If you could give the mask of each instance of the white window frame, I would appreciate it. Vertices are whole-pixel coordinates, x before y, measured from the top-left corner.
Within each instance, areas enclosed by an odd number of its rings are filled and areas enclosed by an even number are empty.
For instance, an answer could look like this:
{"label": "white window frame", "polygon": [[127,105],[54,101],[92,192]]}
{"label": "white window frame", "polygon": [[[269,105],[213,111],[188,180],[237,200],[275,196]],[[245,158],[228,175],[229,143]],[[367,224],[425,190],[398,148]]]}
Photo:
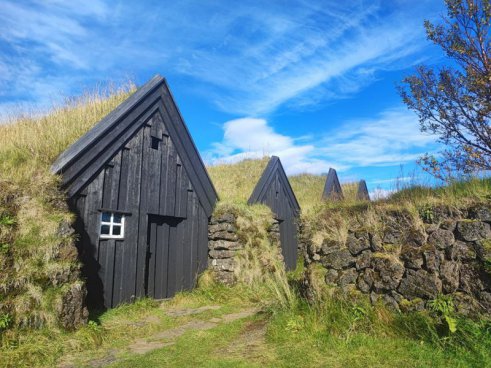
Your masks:
{"label": "white window frame", "polygon": [[[123,239],[124,237],[125,223],[125,215],[121,213],[114,212],[108,211],[104,211],[100,213],[100,218],[99,235],[101,239]],[[113,227],[114,225],[122,227],[121,228],[121,233],[118,235],[114,235],[113,232]],[[102,234],[101,231],[103,225],[105,225],[109,226],[109,234]],[[121,223],[115,223],[114,220],[114,215],[117,214],[121,216]],[[103,221],[103,215],[106,213],[110,214],[110,220],[108,221]]]}

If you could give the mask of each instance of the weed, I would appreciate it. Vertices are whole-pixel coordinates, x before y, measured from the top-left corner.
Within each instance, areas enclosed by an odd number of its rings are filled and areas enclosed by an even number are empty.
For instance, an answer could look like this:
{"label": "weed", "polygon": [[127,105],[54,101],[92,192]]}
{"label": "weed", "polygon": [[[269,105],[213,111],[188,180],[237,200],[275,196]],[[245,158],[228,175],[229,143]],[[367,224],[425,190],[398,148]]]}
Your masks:
{"label": "weed", "polygon": [[431,311],[444,321],[449,332],[454,334],[457,330],[457,321],[454,315],[454,305],[453,300],[451,295],[444,295],[440,294],[438,297],[428,302],[428,305]]}
{"label": "weed", "polygon": [[8,313],[3,313],[5,314],[0,314],[0,332],[9,328],[13,321],[12,316]]}
{"label": "weed", "polygon": [[419,214],[422,220],[426,223],[433,223],[434,217],[433,209],[431,206],[427,205],[425,205],[419,210]]}
{"label": "weed", "polygon": [[0,216],[0,225],[9,226],[13,226],[16,222],[15,218],[12,216],[8,214],[3,214],[5,215]]}

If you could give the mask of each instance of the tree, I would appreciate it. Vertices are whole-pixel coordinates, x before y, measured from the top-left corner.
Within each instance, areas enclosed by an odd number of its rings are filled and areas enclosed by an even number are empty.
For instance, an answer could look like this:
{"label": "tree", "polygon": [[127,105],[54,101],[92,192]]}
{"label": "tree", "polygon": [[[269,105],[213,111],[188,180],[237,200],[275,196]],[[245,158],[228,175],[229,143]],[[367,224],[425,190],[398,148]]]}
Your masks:
{"label": "tree", "polygon": [[416,112],[419,118],[421,131],[438,135],[438,141],[446,146],[445,150],[437,157],[427,154],[420,158],[419,162],[425,170],[443,180],[458,174],[468,174],[483,170],[491,170],[491,37],[490,32],[491,10],[490,0],[445,0],[448,12],[440,24],[434,24],[429,21],[424,23],[428,39],[441,48],[452,61],[451,65],[439,68],[430,68],[426,66],[417,67],[416,74],[405,78],[399,90],[404,103],[412,110]]}

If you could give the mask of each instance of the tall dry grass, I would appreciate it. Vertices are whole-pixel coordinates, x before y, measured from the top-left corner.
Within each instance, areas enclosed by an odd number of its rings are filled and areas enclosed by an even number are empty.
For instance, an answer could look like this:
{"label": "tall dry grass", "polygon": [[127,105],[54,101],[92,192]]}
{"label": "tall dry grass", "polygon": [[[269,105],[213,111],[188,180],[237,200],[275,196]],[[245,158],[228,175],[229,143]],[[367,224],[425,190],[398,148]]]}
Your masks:
{"label": "tall dry grass", "polygon": [[239,205],[246,204],[269,161],[270,157],[265,157],[261,159],[246,159],[236,163],[228,164],[221,164],[208,166],[207,169],[222,202]]}
{"label": "tall dry grass", "polygon": [[0,265],[2,269],[0,276],[0,320],[7,321],[0,330],[15,326],[57,326],[63,296],[73,288],[80,288],[82,284],[73,235],[60,233],[60,226],[73,220],[66,205],[64,193],[58,189],[59,179],[50,172],[50,167],[56,157],[131,94],[135,88],[133,84],[129,83],[121,88],[104,88],[88,92],[77,98],[67,99],[65,103],[41,115],[31,113],[19,114],[0,125],[0,239]]}
{"label": "tall dry grass", "polygon": [[41,172],[45,172],[59,155],[131,94],[136,89],[132,83],[128,83],[118,88],[111,86],[84,93],[81,97],[66,99],[64,103],[55,107],[43,115],[39,116],[33,112],[21,114],[16,117],[11,117],[6,121],[0,122],[0,177],[14,181],[20,184],[28,183]]}

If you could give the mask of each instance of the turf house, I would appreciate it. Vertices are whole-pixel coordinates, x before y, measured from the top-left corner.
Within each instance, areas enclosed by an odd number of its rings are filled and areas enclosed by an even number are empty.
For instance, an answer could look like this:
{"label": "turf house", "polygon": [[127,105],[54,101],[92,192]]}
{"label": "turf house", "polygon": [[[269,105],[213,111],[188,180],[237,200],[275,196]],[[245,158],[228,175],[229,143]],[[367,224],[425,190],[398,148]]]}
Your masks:
{"label": "turf house", "polygon": [[249,204],[260,203],[267,205],[273,211],[275,218],[279,221],[280,233],[280,242],[282,250],[282,254],[285,262],[286,268],[290,270],[295,268],[297,260],[297,249],[298,245],[297,234],[297,220],[300,214],[300,207],[279,158],[275,156],[272,156],[254,189],[248,201]]}
{"label": "turf house", "polygon": [[109,308],[142,296],[148,296],[159,299],[173,296],[178,291],[193,288],[198,275],[207,267],[208,239],[208,223],[218,196],[164,78],[155,76],[58,157],[51,170],[62,175],[62,187],[67,191],[70,206],[77,216],[75,227],[79,237],[78,249],[87,283],[89,305],[103,306]]}

